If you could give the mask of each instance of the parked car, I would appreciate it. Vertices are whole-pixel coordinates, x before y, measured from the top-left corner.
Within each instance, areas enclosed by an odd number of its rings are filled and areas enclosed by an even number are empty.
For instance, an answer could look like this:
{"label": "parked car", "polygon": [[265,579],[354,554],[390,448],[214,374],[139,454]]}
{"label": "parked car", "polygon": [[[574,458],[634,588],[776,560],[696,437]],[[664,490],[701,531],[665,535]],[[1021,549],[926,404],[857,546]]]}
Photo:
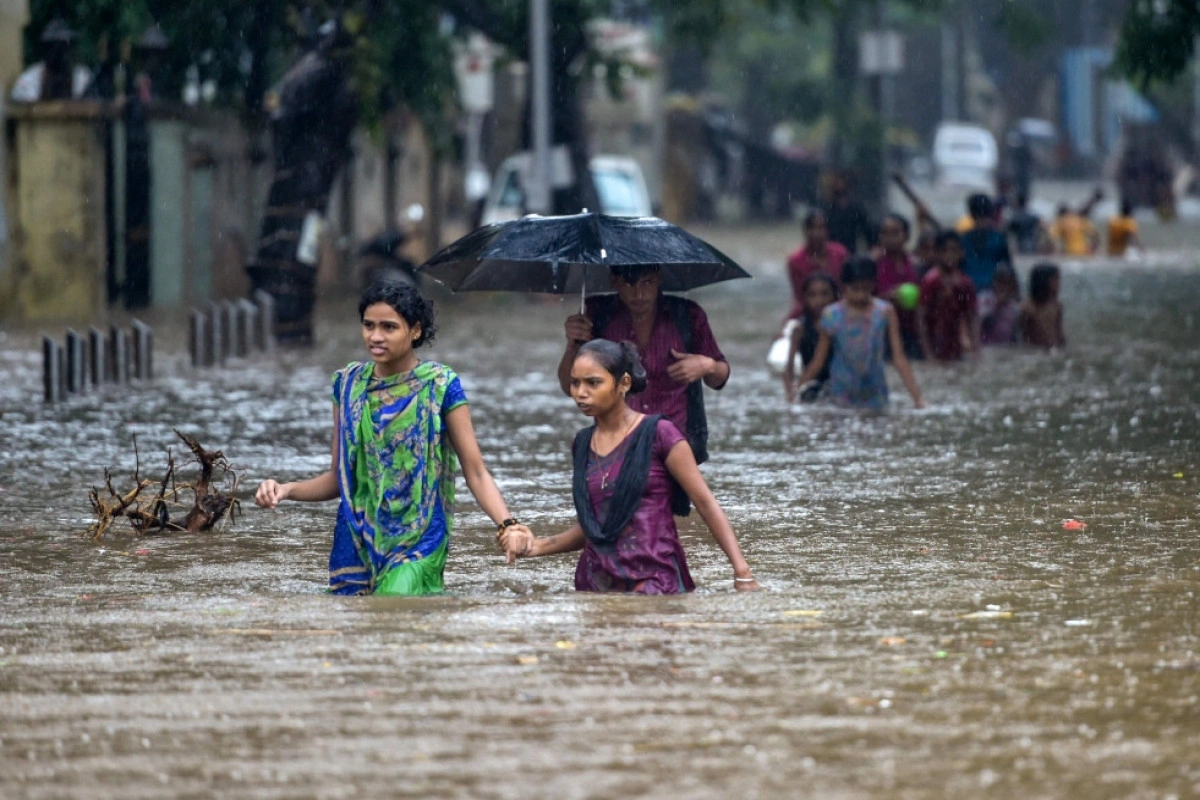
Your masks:
{"label": "parked car", "polygon": [[[653,216],[652,204],[643,174],[637,162],[629,157],[610,155],[598,155],[591,158],[589,164],[591,174],[600,202],[600,212],[615,216]],[[527,151],[506,158],[498,168],[484,206],[481,221],[484,225],[517,219],[527,211],[524,188],[532,169],[532,159]],[[556,182],[562,183],[566,159],[555,159]]]}
{"label": "parked car", "polygon": [[989,130],[980,126],[956,122],[944,122],[939,125],[935,134],[932,152],[932,160],[936,179],[939,183],[989,189],[994,186],[995,176],[999,161],[999,153],[995,138]]}

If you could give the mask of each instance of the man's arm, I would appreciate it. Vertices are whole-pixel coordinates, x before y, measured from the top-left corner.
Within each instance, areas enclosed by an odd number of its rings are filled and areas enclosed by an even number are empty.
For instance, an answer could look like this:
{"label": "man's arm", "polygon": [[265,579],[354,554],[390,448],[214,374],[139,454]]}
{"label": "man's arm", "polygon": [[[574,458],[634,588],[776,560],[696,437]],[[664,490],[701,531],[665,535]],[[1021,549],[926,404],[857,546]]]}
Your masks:
{"label": "man's arm", "polygon": [[680,353],[672,350],[672,355],[678,360],[668,368],[668,373],[674,380],[687,383],[702,379],[706,385],[715,390],[723,389],[730,375],[730,366],[717,344],[708,322],[706,314],[699,305],[689,301],[688,316],[692,329],[692,339],[690,353]]}

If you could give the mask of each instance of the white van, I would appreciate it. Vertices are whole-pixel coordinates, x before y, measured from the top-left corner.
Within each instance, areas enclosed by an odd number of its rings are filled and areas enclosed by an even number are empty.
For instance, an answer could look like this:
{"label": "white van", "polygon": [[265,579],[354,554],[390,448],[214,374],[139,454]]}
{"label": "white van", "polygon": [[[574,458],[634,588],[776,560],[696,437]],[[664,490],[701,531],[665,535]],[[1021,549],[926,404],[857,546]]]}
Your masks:
{"label": "white van", "polygon": [[980,126],[955,122],[942,122],[938,127],[935,134],[932,153],[932,160],[936,179],[939,183],[989,189],[993,187],[999,160],[999,154],[996,140],[990,131]]}
{"label": "white van", "polygon": [[[599,155],[590,158],[589,167],[600,201],[600,212],[615,216],[652,216],[653,209],[643,174],[637,162],[627,156]],[[484,206],[481,223],[485,225],[517,219],[527,211],[523,187],[532,171],[531,155],[526,151],[506,158],[498,168]],[[555,186],[570,185],[570,166],[563,148],[554,148],[552,159]]]}

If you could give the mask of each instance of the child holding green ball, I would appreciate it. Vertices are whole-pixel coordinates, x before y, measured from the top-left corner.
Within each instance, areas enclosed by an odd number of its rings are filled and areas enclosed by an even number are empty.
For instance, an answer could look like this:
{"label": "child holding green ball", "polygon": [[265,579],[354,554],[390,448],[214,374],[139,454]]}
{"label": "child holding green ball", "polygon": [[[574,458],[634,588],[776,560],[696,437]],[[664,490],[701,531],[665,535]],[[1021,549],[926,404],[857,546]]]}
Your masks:
{"label": "child holding green ball", "polygon": [[[911,231],[908,219],[898,214],[892,213],[885,216],[880,226],[878,239],[880,251],[876,259],[877,272],[875,294],[880,298],[891,301],[896,311],[904,353],[910,359],[922,357],[916,312],[919,296],[918,278],[913,260],[907,250],[907,245]],[[887,358],[891,358],[891,350],[887,348]]]}

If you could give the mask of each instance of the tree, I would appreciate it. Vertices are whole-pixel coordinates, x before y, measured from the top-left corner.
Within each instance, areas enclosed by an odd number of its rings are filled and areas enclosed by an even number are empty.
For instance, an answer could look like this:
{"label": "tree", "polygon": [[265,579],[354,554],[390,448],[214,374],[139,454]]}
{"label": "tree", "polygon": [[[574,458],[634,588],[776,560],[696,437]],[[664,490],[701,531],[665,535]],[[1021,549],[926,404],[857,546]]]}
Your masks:
{"label": "tree", "polygon": [[1163,84],[1171,82],[1186,70],[1194,54],[1196,38],[1200,33],[1200,5],[1190,0],[1136,0],[1129,5],[1121,27],[1115,55],[1114,66],[1119,72],[1144,89],[1156,83]]}

